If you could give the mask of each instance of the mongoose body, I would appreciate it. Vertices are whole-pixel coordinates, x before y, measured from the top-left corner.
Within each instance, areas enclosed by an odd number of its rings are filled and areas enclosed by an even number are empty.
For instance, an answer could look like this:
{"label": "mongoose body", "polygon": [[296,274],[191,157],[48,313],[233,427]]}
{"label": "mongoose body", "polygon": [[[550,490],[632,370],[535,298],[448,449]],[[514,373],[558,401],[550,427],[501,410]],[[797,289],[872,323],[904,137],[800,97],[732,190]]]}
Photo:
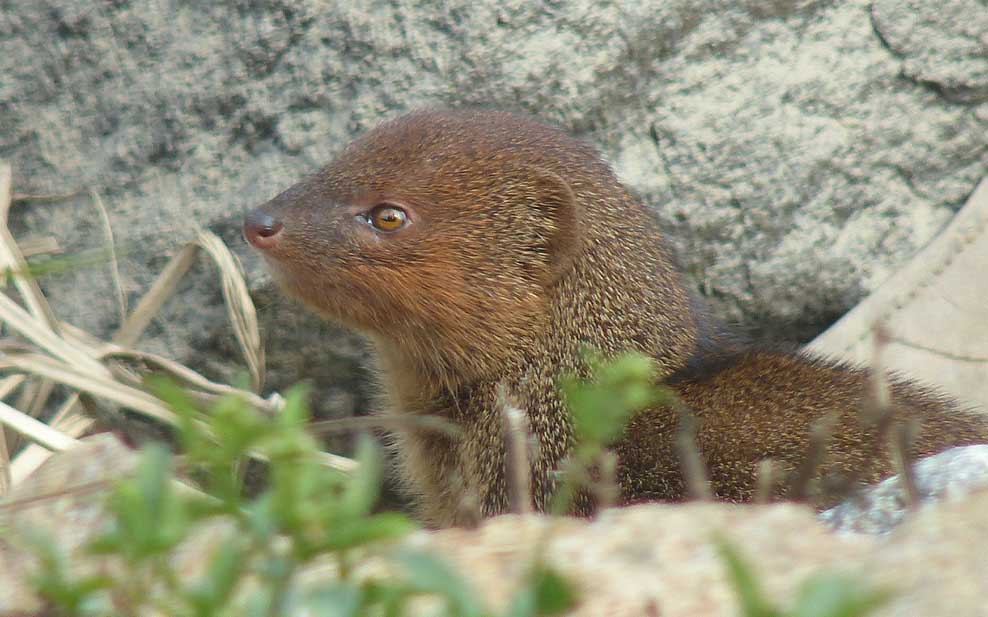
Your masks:
{"label": "mongoose body", "polygon": [[[876,457],[875,433],[858,419],[869,381],[866,372],[798,354],[750,348],[718,333],[691,298],[663,240],[655,218],[620,182],[590,146],[556,129],[514,114],[485,111],[436,111],[411,114],[380,126],[346,148],[335,161],[248,215],[244,235],[265,256],[282,288],[325,316],[365,333],[374,343],[388,414],[440,416],[461,425],[459,439],[427,429],[406,428],[395,434],[399,468],[425,519],[436,525],[456,524],[466,494],[473,497],[484,515],[503,513],[508,506],[503,427],[497,404],[499,386],[504,387],[527,414],[529,428],[538,444],[532,464],[533,506],[544,509],[553,491],[553,474],[572,446],[572,426],[557,389],[559,376],[582,368],[582,350],[589,346],[609,355],[631,350],[649,355],[696,418],[696,442],[717,497],[742,502],[752,498],[759,461],[769,457],[788,469],[797,469],[809,450],[811,426],[831,414],[837,422],[818,473],[864,471],[859,479],[869,482],[891,474],[887,456]],[[679,419],[673,409],[655,408],[634,417],[617,448],[622,501],[682,500],[687,494],[674,443]],[[903,381],[893,384],[892,408],[921,425],[910,454],[920,457],[955,445],[988,442],[985,420],[957,409],[951,401]]]}

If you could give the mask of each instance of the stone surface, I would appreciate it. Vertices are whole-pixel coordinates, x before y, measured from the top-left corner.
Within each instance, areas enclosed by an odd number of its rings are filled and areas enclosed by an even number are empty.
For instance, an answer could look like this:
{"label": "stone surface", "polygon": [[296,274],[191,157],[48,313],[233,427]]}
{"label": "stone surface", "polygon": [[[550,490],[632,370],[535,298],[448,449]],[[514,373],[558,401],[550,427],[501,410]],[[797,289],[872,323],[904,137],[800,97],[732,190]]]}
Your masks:
{"label": "stone surface", "polygon": [[[988,445],[979,445],[952,449],[927,458],[917,463],[915,467],[915,481],[921,508],[931,503],[941,503],[959,500],[976,491],[988,491]],[[907,497],[899,476],[894,476],[862,492],[860,496],[821,513],[818,517],[820,521],[837,531],[863,533],[887,533],[904,521],[910,512]]]}
{"label": "stone surface", "polygon": [[[934,4],[854,1],[680,0],[642,5],[584,0],[566,4],[520,2],[372,3],[265,0],[247,3],[169,4],[147,0],[92,5],[71,0],[6,1],[0,13],[0,156],[13,160],[18,193],[84,193],[73,199],[15,206],[12,223],[20,236],[53,233],[71,253],[102,244],[100,222],[85,192],[101,193],[125,257],[120,264],[124,288],[132,304],[195,224],[218,230],[243,255],[261,306],[275,387],[309,376],[324,386],[318,408],[328,415],[347,414],[368,406],[360,347],[275,298],[259,260],[245,251],[237,231],[241,212],[315,169],[354,136],[383,119],[422,105],[480,105],[533,111],[598,145],[624,180],[658,212],[696,285],[723,316],[783,339],[806,341],[864,296],[937,232],[988,169],[988,104],[985,100],[984,6],[976,0],[947,0]],[[206,265],[195,272],[141,343],[222,377],[229,377],[229,340],[213,271]],[[108,272],[96,265],[43,281],[60,315],[103,335],[118,323]]]}
{"label": "stone surface", "polygon": [[[36,550],[32,549],[30,535],[50,543],[66,560],[69,572],[78,578],[100,574],[112,574],[119,580],[124,565],[113,559],[93,558],[86,549],[88,543],[106,531],[109,521],[103,505],[115,482],[134,474],[139,454],[108,432],[83,438],[75,447],[54,455],[32,475],[0,500],[0,614],[39,614],[42,608],[31,583],[39,567]],[[227,538],[233,527],[227,520],[216,520],[198,527],[173,551],[173,567],[185,577],[196,578],[204,575],[216,548]]]}
{"label": "stone surface", "polygon": [[0,610],[35,610],[35,601],[27,581],[37,566],[27,547],[26,534],[33,533],[47,539],[67,553],[77,553],[102,527],[106,520],[102,504],[110,483],[134,471],[137,461],[135,453],[109,434],[105,433],[83,439],[79,446],[53,456],[29,478],[0,500]]}
{"label": "stone surface", "polygon": [[919,0],[876,0],[871,8],[875,30],[887,48],[903,60],[902,73],[905,77],[927,87],[950,100],[972,103],[988,101],[988,11],[983,0],[966,0],[943,3],[930,3]]}
{"label": "stone surface", "polygon": [[[881,286],[808,346],[811,351],[861,365],[878,366],[885,371],[899,373],[924,382],[960,399],[965,407],[988,412],[988,389],[984,387],[988,355],[988,330],[984,323],[985,308],[988,304],[988,286],[976,284],[988,260],[988,183],[987,179],[981,182],[967,203],[942,232]],[[886,343],[876,358],[875,325],[881,323],[888,335]]]}

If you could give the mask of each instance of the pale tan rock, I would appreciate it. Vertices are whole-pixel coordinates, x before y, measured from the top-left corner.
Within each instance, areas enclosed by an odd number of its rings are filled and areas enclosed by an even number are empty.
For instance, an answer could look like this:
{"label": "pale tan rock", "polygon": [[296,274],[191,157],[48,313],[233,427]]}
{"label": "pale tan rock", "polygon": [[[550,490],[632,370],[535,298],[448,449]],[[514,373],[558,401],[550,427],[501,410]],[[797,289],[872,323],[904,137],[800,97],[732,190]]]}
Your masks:
{"label": "pale tan rock", "polygon": [[[109,522],[104,503],[115,482],[133,473],[138,464],[138,454],[108,432],[81,439],[79,445],[55,455],[0,501],[0,611],[37,611],[41,609],[40,601],[31,592],[30,579],[38,570],[35,554],[25,540],[28,533],[46,537],[65,555],[74,575],[80,576],[101,572],[120,573],[123,566],[114,559],[93,558],[85,553],[85,546],[105,530]],[[233,527],[227,522],[218,520],[201,526],[175,550],[172,563],[175,572],[190,577],[201,576],[214,551]]]}
{"label": "pale tan rock", "polygon": [[727,617],[737,615],[737,598],[725,575],[724,563],[711,540],[719,535],[732,543],[749,563],[769,596],[782,606],[789,606],[800,586],[812,576],[824,573],[845,573],[868,588],[892,591],[891,600],[874,617],[909,616],[971,617],[988,615],[984,574],[988,569],[988,492],[979,492],[952,503],[926,506],[888,538],[847,534],[830,534],[815,522],[810,511],[796,505],[738,506],[719,504],[649,505],[611,511],[595,522],[562,520],[553,532],[547,519],[503,517],[488,522],[476,531],[451,530],[433,534],[418,543],[448,557],[483,593],[493,607],[503,607],[533,556],[532,535],[549,534],[545,550],[547,561],[572,580],[583,597],[574,615]]}
{"label": "pale tan rock", "polygon": [[[802,584],[819,573],[845,573],[868,587],[892,589],[894,598],[875,617],[934,616],[969,617],[988,614],[984,578],[988,564],[988,492],[978,492],[950,502],[924,506],[892,534],[883,537],[831,533],[816,521],[810,508],[792,504],[757,506],[701,503],[645,505],[608,511],[595,521],[506,516],[484,522],[477,530],[458,529],[416,533],[397,547],[432,551],[446,559],[474,586],[494,611],[502,610],[518,590],[527,570],[540,555],[579,589],[580,603],[572,615],[597,616],[727,617],[737,615],[737,600],[714,540],[720,536],[732,544],[750,565],[770,599],[787,607]],[[135,454],[109,436],[97,436],[53,459],[0,504],[0,525],[6,530],[0,538],[0,611],[37,611],[41,607],[26,583],[34,562],[10,535],[31,526],[75,554],[76,566],[86,572],[99,567],[116,567],[113,562],[80,556],[78,548],[98,533],[107,522],[100,508],[107,481],[133,469]],[[201,574],[218,541],[231,527],[221,521],[185,541],[172,563],[190,581]],[[380,555],[356,566],[362,575],[396,576],[396,566]],[[333,580],[334,568],[322,566],[309,569],[300,577],[310,586]]]}
{"label": "pale tan rock", "polygon": [[12,490],[0,503],[0,610],[38,610],[37,600],[28,592],[27,582],[37,566],[32,553],[25,548],[26,535],[29,531],[49,538],[53,544],[68,554],[73,554],[99,530],[105,521],[102,505],[107,490],[113,481],[133,471],[137,461],[136,453],[123,444],[111,434],[105,433],[82,439],[79,445],[52,457],[30,477]]}
{"label": "pale tan rock", "polygon": [[988,410],[988,324],[988,286],[986,276],[988,265],[988,180],[983,180],[962,209],[939,235],[880,287],[808,346],[810,350],[860,364],[869,365],[874,358],[873,326],[884,323],[893,338],[881,358],[885,367],[941,388],[948,393],[983,410]]}
{"label": "pale tan rock", "polygon": [[877,616],[921,616],[982,617],[988,614],[988,492],[980,491],[963,500],[923,507],[916,515],[895,530],[887,541],[878,545],[865,566],[869,582],[887,586],[896,592],[893,603]]}
{"label": "pale tan rock", "polygon": [[[988,445],[975,445],[950,449],[919,461],[914,467],[914,479],[917,497],[921,503],[950,501],[964,498],[970,493],[988,489]],[[889,532],[900,524],[911,514],[907,495],[898,476],[894,476],[862,491],[857,496],[819,514],[817,519],[835,531],[880,534]]]}
{"label": "pale tan rock", "polygon": [[774,597],[789,597],[807,577],[822,569],[853,572],[876,543],[871,537],[836,537],[814,522],[811,510],[798,505],[746,506],[695,503],[684,505],[646,505],[609,511],[596,521],[532,519],[509,516],[493,519],[474,532],[452,530],[433,534],[422,544],[449,558],[482,591],[492,607],[503,607],[534,558],[539,534],[545,534],[545,558],[580,589],[581,602],[574,615],[640,616],[645,615],[679,616],[734,615],[738,604],[714,540],[720,536],[735,546],[759,573],[767,591]]}

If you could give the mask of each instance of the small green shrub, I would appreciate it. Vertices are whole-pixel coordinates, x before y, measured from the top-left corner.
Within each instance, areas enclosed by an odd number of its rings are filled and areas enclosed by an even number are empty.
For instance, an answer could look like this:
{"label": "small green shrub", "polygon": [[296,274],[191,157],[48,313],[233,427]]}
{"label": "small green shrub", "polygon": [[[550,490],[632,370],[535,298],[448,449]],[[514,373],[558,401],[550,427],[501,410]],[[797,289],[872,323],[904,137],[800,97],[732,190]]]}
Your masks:
{"label": "small green shrub", "polygon": [[617,493],[616,479],[613,474],[616,468],[616,457],[609,449],[622,435],[629,420],[636,414],[648,408],[672,403],[675,396],[671,391],[658,385],[658,371],[653,359],[638,353],[628,353],[606,360],[591,351],[584,356],[589,371],[586,379],[573,375],[565,377],[559,385],[573,419],[575,442],[573,450],[563,465],[560,482],[552,503],[552,513],[559,514],[567,512],[580,490],[594,493],[599,506],[611,506]]}
{"label": "small green shrub", "polygon": [[[41,565],[34,579],[35,589],[54,614],[70,616],[169,614],[202,616],[311,614],[348,616],[405,614],[411,600],[427,595],[440,603],[444,615],[459,617],[486,617],[492,614],[467,582],[438,557],[396,548],[391,543],[417,528],[404,514],[374,511],[381,480],[381,450],[368,435],[360,435],[357,448],[358,473],[344,474],[319,464],[317,442],[305,431],[309,420],[304,389],[294,388],[287,396],[284,411],[269,418],[235,398],[224,399],[203,411],[178,387],[163,381],[154,387],[181,418],[176,438],[183,455],[178,459],[158,443],[143,448],[136,475],[114,487],[107,504],[112,524],[86,548],[91,558],[113,557],[122,567],[104,569],[101,576],[74,579],[56,548],[39,540],[33,543]],[[506,614],[512,617],[533,617],[559,614],[574,603],[573,591],[558,575],[540,566],[524,584]],[[214,520],[231,523],[234,532],[219,540],[202,576],[193,579],[172,569],[175,550]],[[250,453],[259,454],[268,461],[268,486],[256,499],[245,497],[240,470]],[[331,583],[305,588],[296,581],[297,572],[315,562],[335,561],[338,577]],[[354,564],[362,557],[372,552],[391,563],[396,574],[389,577],[354,576]],[[184,489],[176,481],[176,465],[200,480],[205,493]]]}

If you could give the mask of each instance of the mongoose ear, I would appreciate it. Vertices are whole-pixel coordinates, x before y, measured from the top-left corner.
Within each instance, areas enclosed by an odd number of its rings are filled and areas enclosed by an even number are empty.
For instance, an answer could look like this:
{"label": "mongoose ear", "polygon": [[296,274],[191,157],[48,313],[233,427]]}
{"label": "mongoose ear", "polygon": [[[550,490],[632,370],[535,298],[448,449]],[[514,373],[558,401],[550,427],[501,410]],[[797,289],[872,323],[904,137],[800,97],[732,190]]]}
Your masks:
{"label": "mongoose ear", "polygon": [[539,215],[548,223],[545,227],[546,241],[545,247],[549,263],[548,283],[552,283],[567,271],[580,251],[581,239],[581,212],[576,196],[568,182],[554,172],[536,167],[531,167],[525,170],[531,177],[539,209]]}

